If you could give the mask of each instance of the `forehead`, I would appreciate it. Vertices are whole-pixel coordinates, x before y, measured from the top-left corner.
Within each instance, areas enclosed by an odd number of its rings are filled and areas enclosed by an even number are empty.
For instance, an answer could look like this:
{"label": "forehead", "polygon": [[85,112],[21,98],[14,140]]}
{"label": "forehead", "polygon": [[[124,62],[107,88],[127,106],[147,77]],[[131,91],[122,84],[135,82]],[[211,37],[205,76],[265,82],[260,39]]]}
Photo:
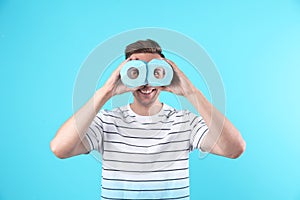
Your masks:
{"label": "forehead", "polygon": [[148,62],[152,60],[153,59],[158,58],[158,59],[162,57],[159,54],[155,53],[136,53],[134,54],[133,54],[129,57],[131,61],[132,60],[144,60],[142,61]]}

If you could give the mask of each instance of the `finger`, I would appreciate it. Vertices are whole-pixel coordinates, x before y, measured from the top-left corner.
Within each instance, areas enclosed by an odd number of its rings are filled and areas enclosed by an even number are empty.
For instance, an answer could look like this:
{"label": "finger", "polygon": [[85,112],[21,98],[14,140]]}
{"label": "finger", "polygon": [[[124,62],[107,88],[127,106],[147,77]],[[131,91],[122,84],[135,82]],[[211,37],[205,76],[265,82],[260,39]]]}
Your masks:
{"label": "finger", "polygon": [[120,81],[122,80],[118,80],[116,83],[115,88],[114,86],[113,93],[116,94],[121,94],[129,91],[129,89]]}
{"label": "finger", "polygon": [[137,90],[141,88],[141,86],[136,86],[138,87],[132,87],[128,88],[131,90],[129,91],[133,91]]}
{"label": "finger", "polygon": [[178,66],[172,61],[168,59],[165,58],[165,61],[169,63],[172,67],[174,71],[178,73],[182,73]]}
{"label": "finger", "polygon": [[156,89],[161,91],[165,91],[165,86],[157,86]]}
{"label": "finger", "polygon": [[115,82],[121,79],[120,72],[125,63],[129,60],[128,58],[122,62],[112,73],[110,79],[114,80],[114,82]]}
{"label": "finger", "polygon": [[162,91],[172,92],[171,88],[167,86],[161,86],[158,88]]}
{"label": "finger", "polygon": [[132,92],[138,89],[136,88],[138,87],[132,88],[133,87],[128,87],[125,85],[124,85],[126,88],[127,92]]}
{"label": "finger", "polygon": [[115,71],[117,73],[119,73],[121,69],[125,64],[126,63],[128,62],[129,58],[128,58],[122,62],[117,68]]}
{"label": "finger", "polygon": [[170,65],[178,68],[176,64],[172,61],[166,58],[163,59],[168,62]]}
{"label": "finger", "polygon": [[131,92],[137,90],[138,87],[133,88],[131,87],[126,86],[122,81],[120,78],[118,85],[119,84],[120,87],[121,85],[126,92]]}

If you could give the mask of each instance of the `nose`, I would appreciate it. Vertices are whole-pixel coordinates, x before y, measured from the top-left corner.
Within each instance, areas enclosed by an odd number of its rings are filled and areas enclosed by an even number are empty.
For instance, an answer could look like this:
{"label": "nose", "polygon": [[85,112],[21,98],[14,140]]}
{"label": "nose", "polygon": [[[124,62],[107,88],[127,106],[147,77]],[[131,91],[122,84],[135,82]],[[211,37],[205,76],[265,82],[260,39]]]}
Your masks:
{"label": "nose", "polygon": [[141,86],[141,88],[144,88],[151,87],[148,83],[146,84]]}

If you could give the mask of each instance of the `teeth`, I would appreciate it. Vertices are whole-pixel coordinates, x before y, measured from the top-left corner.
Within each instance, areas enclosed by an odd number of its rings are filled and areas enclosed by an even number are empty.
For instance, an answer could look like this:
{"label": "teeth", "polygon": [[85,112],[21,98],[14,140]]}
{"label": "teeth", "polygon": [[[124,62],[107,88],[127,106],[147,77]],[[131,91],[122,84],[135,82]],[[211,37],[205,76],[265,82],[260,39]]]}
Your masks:
{"label": "teeth", "polygon": [[144,94],[149,94],[154,90],[152,89],[148,90],[139,90]]}

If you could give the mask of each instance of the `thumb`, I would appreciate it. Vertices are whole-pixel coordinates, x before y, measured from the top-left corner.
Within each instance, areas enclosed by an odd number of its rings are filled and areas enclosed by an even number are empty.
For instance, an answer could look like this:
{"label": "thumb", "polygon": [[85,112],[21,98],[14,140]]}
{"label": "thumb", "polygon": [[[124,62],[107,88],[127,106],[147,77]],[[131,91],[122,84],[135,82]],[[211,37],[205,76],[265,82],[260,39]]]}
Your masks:
{"label": "thumb", "polygon": [[161,86],[158,88],[162,91],[172,92],[171,88],[167,86]]}

